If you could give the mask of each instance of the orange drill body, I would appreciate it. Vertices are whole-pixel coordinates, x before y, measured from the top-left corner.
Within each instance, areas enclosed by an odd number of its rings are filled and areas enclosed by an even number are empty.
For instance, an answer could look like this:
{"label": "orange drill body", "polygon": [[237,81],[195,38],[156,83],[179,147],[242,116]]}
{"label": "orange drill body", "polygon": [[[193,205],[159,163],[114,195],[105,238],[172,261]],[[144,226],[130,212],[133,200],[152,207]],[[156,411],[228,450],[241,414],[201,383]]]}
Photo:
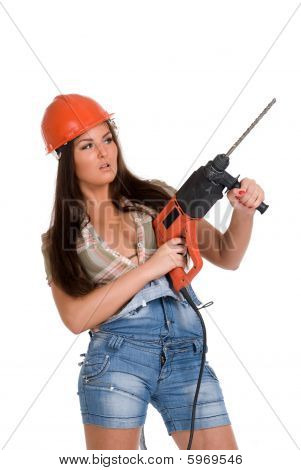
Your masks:
{"label": "orange drill body", "polygon": [[153,221],[153,226],[155,233],[158,247],[172,238],[183,236],[186,240],[186,244],[189,255],[193,263],[193,265],[187,273],[183,268],[179,267],[175,268],[168,273],[171,277],[174,289],[177,291],[190,284],[192,280],[201,269],[203,265],[203,261],[198,247],[197,228],[198,219],[189,217],[182,209],[177,200],[176,196],[173,196],[162,210]]}

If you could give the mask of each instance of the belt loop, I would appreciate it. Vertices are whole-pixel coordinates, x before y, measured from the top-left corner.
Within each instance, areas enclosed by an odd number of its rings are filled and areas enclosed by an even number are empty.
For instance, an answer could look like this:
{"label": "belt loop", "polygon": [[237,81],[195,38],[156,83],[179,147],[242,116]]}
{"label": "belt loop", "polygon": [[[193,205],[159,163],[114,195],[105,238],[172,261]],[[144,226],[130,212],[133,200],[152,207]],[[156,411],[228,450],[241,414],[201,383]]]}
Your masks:
{"label": "belt loop", "polygon": [[124,340],[124,337],[116,335],[113,335],[108,343],[111,348],[115,349],[119,349]]}
{"label": "belt loop", "polygon": [[195,353],[200,352],[200,344],[198,339],[197,339],[193,341],[193,344]]}
{"label": "belt loop", "polygon": [[[197,338],[193,341],[193,346],[196,353],[201,351],[203,349],[203,345],[204,343],[203,339]],[[208,346],[206,344],[207,348],[206,346],[206,350],[205,352],[209,351],[208,350]]]}

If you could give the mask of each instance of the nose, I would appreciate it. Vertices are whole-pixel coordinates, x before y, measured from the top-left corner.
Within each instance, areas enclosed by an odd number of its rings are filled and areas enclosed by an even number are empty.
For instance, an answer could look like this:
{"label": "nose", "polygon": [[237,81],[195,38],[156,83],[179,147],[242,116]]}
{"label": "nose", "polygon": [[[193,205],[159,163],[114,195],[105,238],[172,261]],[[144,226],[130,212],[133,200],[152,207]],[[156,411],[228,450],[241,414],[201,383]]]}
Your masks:
{"label": "nose", "polygon": [[98,157],[102,155],[103,156],[107,155],[107,152],[105,147],[102,143],[98,143],[96,149],[97,147],[97,153]]}

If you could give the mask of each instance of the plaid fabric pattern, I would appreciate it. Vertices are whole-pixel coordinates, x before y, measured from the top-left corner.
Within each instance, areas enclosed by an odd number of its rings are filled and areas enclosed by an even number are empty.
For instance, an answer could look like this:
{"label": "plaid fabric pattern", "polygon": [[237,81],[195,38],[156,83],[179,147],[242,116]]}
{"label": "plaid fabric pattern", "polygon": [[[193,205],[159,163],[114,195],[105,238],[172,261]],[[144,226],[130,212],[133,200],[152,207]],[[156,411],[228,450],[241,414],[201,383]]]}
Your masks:
{"label": "plaid fabric pattern", "polygon": [[[117,278],[128,271],[137,267],[135,263],[115,250],[109,247],[105,240],[98,235],[93,226],[85,217],[84,224],[88,223],[81,231],[82,237],[78,239],[77,248],[77,252],[80,259],[92,280],[98,285],[105,284]],[[138,264],[143,264],[149,257],[153,255],[157,248],[155,234],[152,227],[152,216],[156,215],[156,211],[144,205],[138,204],[145,210],[144,214],[134,211],[129,213],[136,225]],[[121,199],[123,206],[129,206],[133,207],[133,203],[123,196]]]}
{"label": "plaid fabric pattern", "polygon": [[[132,269],[134,269],[138,266],[128,258],[119,253],[108,246],[104,239],[99,236],[86,216],[83,222],[83,227],[81,231],[81,235],[77,241],[77,252],[82,264],[91,278],[97,285],[104,285]],[[134,211],[130,213],[136,223],[138,261],[139,265],[144,263],[153,255],[157,248],[155,233],[152,226],[152,220],[157,215],[157,211],[145,205],[138,203],[134,204],[123,195],[121,199],[121,204],[125,206],[140,207],[143,209],[144,213]],[[45,247],[42,233],[42,252],[44,259],[44,265],[46,273],[46,279],[50,285],[52,278],[51,269],[48,256]],[[162,187],[172,196],[176,191],[176,189],[159,180],[151,180],[152,183],[157,184]]]}

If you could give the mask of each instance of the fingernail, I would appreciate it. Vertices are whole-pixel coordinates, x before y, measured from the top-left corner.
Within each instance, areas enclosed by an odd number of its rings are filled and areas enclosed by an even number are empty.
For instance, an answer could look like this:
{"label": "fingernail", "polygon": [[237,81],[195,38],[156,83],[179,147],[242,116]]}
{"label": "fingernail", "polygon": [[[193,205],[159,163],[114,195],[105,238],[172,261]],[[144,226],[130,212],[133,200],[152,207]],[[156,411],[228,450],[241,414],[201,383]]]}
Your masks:
{"label": "fingernail", "polygon": [[247,191],[245,190],[241,190],[240,189],[239,194],[243,194]]}

